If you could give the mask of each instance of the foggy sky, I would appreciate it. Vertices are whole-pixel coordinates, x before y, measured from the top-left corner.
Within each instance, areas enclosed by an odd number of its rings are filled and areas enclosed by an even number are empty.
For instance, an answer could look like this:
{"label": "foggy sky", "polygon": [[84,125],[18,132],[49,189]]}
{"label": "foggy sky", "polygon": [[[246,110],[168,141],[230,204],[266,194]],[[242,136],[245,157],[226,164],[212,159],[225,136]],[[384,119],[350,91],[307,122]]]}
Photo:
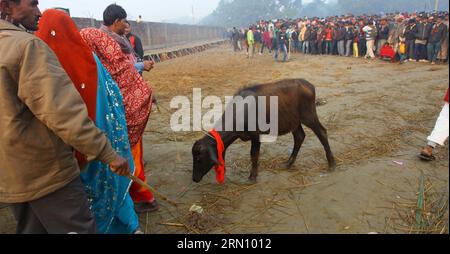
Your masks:
{"label": "foggy sky", "polygon": [[192,17],[192,6],[195,2],[194,15],[197,20],[210,14],[215,10],[220,0],[39,0],[39,6],[42,12],[47,8],[58,7],[70,8],[71,16],[76,17],[92,17],[101,20],[104,9],[110,4],[115,2],[123,7],[127,12],[129,20],[135,20],[140,14],[145,21],[151,21],[158,22],[165,21],[182,17]]}

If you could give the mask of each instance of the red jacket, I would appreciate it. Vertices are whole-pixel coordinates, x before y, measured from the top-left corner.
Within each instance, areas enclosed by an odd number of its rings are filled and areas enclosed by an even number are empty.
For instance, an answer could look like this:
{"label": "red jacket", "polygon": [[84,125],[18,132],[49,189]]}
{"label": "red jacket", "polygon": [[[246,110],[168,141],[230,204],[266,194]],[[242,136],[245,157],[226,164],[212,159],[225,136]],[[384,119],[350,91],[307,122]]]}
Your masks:
{"label": "red jacket", "polygon": [[444,99],[448,104],[449,102],[449,90],[448,88],[446,95]]}
{"label": "red jacket", "polygon": [[333,29],[329,28],[327,28],[326,31],[326,35],[325,40],[328,41],[332,41],[333,39]]}

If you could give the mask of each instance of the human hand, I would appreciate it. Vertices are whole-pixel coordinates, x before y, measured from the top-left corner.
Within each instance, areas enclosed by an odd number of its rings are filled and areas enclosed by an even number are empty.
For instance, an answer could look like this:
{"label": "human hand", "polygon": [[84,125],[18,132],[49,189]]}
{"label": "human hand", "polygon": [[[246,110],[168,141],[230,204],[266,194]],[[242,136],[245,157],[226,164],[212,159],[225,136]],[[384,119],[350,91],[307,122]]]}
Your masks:
{"label": "human hand", "polygon": [[123,176],[128,176],[130,173],[130,168],[127,160],[124,158],[120,156],[116,156],[118,157],[109,165],[111,169],[111,171],[118,175]]}
{"label": "human hand", "polygon": [[154,68],[154,63],[153,61],[149,61],[147,60],[143,62],[144,64],[144,70],[148,72],[149,71]]}

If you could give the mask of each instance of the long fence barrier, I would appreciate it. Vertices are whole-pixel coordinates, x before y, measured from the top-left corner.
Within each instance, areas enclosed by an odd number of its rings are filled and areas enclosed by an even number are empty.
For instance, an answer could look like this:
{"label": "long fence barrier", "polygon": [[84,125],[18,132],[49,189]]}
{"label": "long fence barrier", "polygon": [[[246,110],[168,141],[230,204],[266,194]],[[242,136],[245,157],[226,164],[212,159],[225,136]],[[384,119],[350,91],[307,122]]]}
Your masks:
{"label": "long fence barrier", "polygon": [[[141,38],[145,53],[147,57],[155,61],[161,61],[201,51],[224,42],[227,38],[226,28],[204,26],[186,25],[165,23],[149,22],[140,22],[130,21],[133,34]],[[80,29],[90,27],[94,27],[98,28],[102,25],[102,21],[86,18],[72,18]]]}

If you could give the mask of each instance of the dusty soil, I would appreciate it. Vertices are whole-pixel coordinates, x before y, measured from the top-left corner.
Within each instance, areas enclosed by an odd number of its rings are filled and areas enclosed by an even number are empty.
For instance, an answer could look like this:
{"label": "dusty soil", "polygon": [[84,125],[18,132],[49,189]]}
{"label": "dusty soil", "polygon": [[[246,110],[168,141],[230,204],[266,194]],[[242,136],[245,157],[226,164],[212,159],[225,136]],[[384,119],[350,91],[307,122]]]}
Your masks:
{"label": "dusty soil", "polygon": [[[161,63],[145,78],[150,81],[159,100],[160,110],[152,113],[145,135],[145,156],[148,182],[166,197],[178,203],[176,207],[160,199],[161,211],[140,216],[142,229],[149,234],[182,233],[377,233],[413,233],[417,230],[411,218],[415,212],[421,176],[426,180],[425,190],[426,198],[424,218],[435,218],[424,233],[448,233],[449,161],[448,145],[437,150],[437,160],[430,163],[421,162],[416,156],[424,144],[443,105],[443,97],[449,82],[449,65],[432,65],[422,63],[392,64],[387,62],[329,56],[308,56],[293,54],[289,63],[276,63],[269,54],[247,59],[244,53],[233,53],[227,45],[206,52]],[[212,172],[199,184],[191,183],[192,163],[191,147],[195,141],[204,135],[197,132],[175,133],[170,130],[170,100],[177,95],[192,96],[192,88],[202,88],[203,96],[212,95],[220,96],[233,95],[238,89],[251,84],[280,80],[286,78],[305,78],[316,86],[318,97],[328,102],[317,109],[322,123],[328,129],[331,146],[339,165],[335,172],[327,173],[325,154],[319,141],[309,129],[298,160],[293,169],[287,170],[284,165],[293,146],[292,135],[281,137],[276,144],[263,144],[260,162],[260,172],[257,184],[252,185],[246,182],[250,169],[250,144],[241,142],[234,143],[227,152],[227,169],[226,184],[218,186]],[[14,229],[13,219],[7,209],[0,209],[0,233],[11,233]],[[190,212],[189,208],[194,204],[204,208],[202,216]]]}

